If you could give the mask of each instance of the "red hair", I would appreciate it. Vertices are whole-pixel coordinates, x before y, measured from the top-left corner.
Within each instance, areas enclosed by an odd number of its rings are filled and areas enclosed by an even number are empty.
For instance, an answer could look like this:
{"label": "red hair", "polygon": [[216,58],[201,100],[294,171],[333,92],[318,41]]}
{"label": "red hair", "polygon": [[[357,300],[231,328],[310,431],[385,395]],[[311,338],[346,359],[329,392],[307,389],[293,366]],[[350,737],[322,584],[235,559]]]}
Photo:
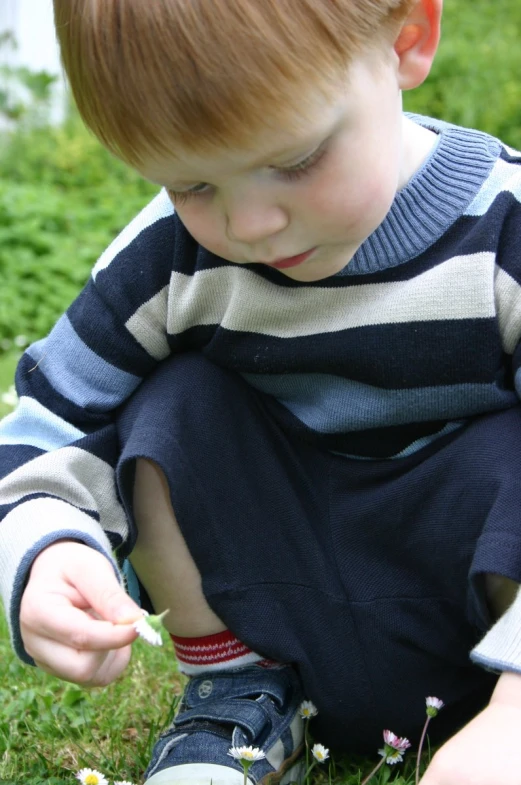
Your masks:
{"label": "red hair", "polygon": [[175,154],[176,147],[201,153],[224,146],[243,145],[257,128],[290,123],[301,110],[307,84],[326,94],[355,57],[386,36],[395,34],[416,0],[54,0],[55,23],[63,61],[77,106],[86,124],[110,151],[135,167],[154,154]]}

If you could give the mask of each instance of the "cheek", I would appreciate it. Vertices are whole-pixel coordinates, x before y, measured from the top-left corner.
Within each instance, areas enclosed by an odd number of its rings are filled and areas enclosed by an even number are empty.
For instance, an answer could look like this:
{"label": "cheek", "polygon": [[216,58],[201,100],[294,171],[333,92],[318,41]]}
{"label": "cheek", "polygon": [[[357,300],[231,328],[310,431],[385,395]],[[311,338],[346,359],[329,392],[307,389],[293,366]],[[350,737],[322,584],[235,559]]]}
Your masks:
{"label": "cheek", "polygon": [[226,239],[221,222],[210,206],[202,204],[189,203],[175,207],[178,216],[188,231],[199,244],[216,255],[226,258],[229,245]]}
{"label": "cheek", "polygon": [[329,229],[337,235],[341,234],[343,230],[351,230],[358,227],[361,233],[373,231],[386,215],[396,194],[399,174],[393,168],[381,163],[376,166],[374,160],[368,161],[366,156],[364,160],[349,167],[342,167],[323,172],[313,185],[307,188],[307,202],[310,209],[310,221],[319,222],[325,229]]}

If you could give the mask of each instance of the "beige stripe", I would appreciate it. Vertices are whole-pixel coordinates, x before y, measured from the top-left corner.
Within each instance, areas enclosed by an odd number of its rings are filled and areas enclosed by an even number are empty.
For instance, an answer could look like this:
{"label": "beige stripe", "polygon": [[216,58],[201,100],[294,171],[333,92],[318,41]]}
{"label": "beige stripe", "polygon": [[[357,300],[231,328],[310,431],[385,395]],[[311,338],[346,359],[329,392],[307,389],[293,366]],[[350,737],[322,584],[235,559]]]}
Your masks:
{"label": "beige stripe", "polygon": [[266,755],[266,759],[276,772],[278,772],[285,760],[285,755],[283,741],[279,738],[275,744],[269,750]]}
{"label": "beige stripe", "polygon": [[493,669],[498,666],[501,670],[511,670],[521,673],[521,591],[518,591],[516,598],[510,607],[492,627],[481,641],[471,652],[471,659]]}
{"label": "beige stripe", "polygon": [[297,712],[294,718],[291,723],[290,728],[293,741],[294,749],[296,749],[302,744],[304,737],[304,721],[299,712]]}
{"label": "beige stripe", "polygon": [[[408,281],[377,284],[367,284],[345,288],[311,287],[286,288],[266,281],[240,265],[198,272],[193,277],[174,272],[171,277],[168,314],[168,332],[176,335],[193,326],[219,324],[230,330],[254,332],[284,338],[331,332],[365,326],[423,320],[444,320],[492,316],[495,312],[491,275],[494,254],[483,253],[453,258]],[[143,345],[143,338],[136,336]]]}
{"label": "beige stripe", "polygon": [[91,536],[97,542],[108,558],[112,552],[110,542],[97,522],[89,516],[58,499],[40,498],[27,501],[7,514],[0,527],[0,588],[8,618],[14,581],[21,561],[27,552],[44,537],[56,532],[67,529],[77,532],[80,538],[82,534]]}
{"label": "beige stripe", "polygon": [[69,446],[39,456],[15,470],[0,481],[0,500],[2,504],[14,504],[25,496],[39,492],[48,493],[61,499],[76,507],[99,512],[103,529],[125,537],[128,531],[125,513],[117,497],[114,471],[111,466],[99,458],[77,447]]}
{"label": "beige stripe", "polygon": [[495,286],[498,317],[499,325],[504,351],[512,355],[521,337],[521,287],[509,274],[499,267],[496,267],[495,276]]}
{"label": "beige stripe", "polygon": [[142,347],[155,359],[159,361],[166,358],[170,352],[166,336],[169,285],[167,285],[137,310],[127,322],[125,326]]}

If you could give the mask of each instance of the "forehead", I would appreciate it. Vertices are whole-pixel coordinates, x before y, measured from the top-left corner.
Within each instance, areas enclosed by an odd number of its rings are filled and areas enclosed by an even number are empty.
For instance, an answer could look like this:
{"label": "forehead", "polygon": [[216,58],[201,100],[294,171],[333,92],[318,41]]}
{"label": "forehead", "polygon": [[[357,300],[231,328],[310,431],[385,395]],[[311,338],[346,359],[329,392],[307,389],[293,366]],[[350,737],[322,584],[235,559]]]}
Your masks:
{"label": "forehead", "polygon": [[272,164],[291,162],[291,158],[304,155],[325,140],[351,115],[359,112],[361,104],[371,95],[370,84],[376,78],[373,69],[364,62],[351,63],[349,72],[326,94],[310,87],[303,93],[300,108],[280,122],[266,118],[262,128],[249,134],[247,139],[240,145],[224,145],[197,150],[195,142],[194,149],[183,149],[181,145],[172,144],[172,153],[149,157],[140,168],[140,172],[148,179],[161,184],[201,181]]}

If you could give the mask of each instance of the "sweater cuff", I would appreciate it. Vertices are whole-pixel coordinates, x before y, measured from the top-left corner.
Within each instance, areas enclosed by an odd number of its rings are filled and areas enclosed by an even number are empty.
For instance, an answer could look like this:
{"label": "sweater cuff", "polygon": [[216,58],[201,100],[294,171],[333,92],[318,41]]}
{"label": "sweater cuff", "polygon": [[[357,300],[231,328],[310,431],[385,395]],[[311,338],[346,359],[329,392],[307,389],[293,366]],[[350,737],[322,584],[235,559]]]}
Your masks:
{"label": "sweater cuff", "polygon": [[7,514],[0,526],[0,591],[8,621],[12,645],[16,653],[24,662],[34,665],[34,661],[25,651],[20,632],[19,618],[21,601],[31,567],[34,560],[42,550],[57,541],[65,539],[77,540],[93,548],[106,556],[112,564],[119,581],[123,582],[108,539],[98,522],[85,513],[63,501],[47,497],[41,497],[23,503]]}
{"label": "sweater cuff", "polygon": [[519,589],[513,602],[508,609],[493,626],[478,645],[470,653],[471,660],[486,668],[497,672],[510,671],[521,673],[521,589]]}

